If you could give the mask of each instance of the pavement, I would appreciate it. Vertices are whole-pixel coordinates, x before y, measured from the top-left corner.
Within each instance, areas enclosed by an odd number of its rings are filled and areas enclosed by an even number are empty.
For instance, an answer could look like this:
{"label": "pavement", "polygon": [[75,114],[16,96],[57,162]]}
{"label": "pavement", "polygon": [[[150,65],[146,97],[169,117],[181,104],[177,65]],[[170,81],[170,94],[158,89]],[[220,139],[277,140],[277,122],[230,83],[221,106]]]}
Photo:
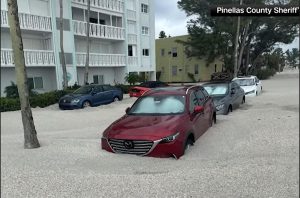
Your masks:
{"label": "pavement", "polygon": [[199,197],[203,198],[218,197],[232,198],[251,197],[259,197],[288,198],[299,197],[299,71],[281,72],[268,80],[263,81],[263,91],[260,96],[253,98],[247,98],[246,103],[239,109],[226,116],[217,116],[217,123],[204,134],[188,151],[183,157],[178,160],[171,158],[164,159],[109,153],[100,149],[100,140],[103,130],[111,123],[125,113],[125,109],[133,103],[135,99],[126,97],[123,101],[103,106],[71,111],[60,111],[56,105],[45,108],[33,108],[33,115],[41,147],[37,149],[27,150],[23,149],[23,132],[20,111],[1,113],[1,197],[106,197]]}

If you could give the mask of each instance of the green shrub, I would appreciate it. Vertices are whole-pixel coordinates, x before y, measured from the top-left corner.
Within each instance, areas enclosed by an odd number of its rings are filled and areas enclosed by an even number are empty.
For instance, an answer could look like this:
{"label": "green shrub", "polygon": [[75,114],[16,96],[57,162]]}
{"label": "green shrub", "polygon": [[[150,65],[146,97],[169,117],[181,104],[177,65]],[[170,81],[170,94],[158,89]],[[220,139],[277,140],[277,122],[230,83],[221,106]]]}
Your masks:
{"label": "green shrub", "polygon": [[134,85],[138,82],[141,82],[141,78],[140,77],[137,73],[133,72],[131,72],[125,76],[125,77],[126,83],[127,81],[130,85]]}
{"label": "green shrub", "polygon": [[[54,104],[58,102],[61,97],[69,93],[73,92],[73,90],[56,90],[58,91],[54,91],[41,94],[37,94],[29,98],[30,102],[30,106],[34,108],[36,107],[40,107],[43,108]],[[1,98],[1,108],[0,106],[1,112],[10,111],[20,110],[20,103],[19,98]]]}
{"label": "green shrub", "polygon": [[190,73],[188,73],[188,77],[193,81],[191,82],[196,82],[196,80],[194,74]]}
{"label": "green shrub", "polygon": [[124,94],[128,94],[129,93],[129,89],[133,86],[130,85],[118,84],[116,85],[115,86],[115,87],[120,88],[123,92]]}

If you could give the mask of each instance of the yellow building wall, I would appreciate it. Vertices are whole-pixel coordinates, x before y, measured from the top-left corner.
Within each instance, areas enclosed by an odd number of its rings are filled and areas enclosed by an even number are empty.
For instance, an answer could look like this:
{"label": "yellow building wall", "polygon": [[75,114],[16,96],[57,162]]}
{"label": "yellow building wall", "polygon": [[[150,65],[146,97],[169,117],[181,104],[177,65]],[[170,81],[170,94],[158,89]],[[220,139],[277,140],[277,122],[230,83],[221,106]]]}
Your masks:
{"label": "yellow building wall", "polygon": [[[189,78],[188,73],[192,73],[196,81],[206,81],[210,80],[211,74],[215,72],[215,64],[217,65],[216,70],[218,72],[222,71],[222,66],[223,62],[220,60],[216,60],[207,67],[205,59],[199,59],[195,57],[191,58],[187,58],[187,57],[184,51],[184,46],[175,40],[181,40],[186,41],[189,35],[180,36],[168,38],[158,39],[156,41],[156,70],[157,72],[161,71],[161,75],[159,80],[166,82],[192,82],[192,78]],[[170,54],[168,53],[172,51],[172,48],[177,48],[177,57],[172,57],[172,53]],[[172,75],[172,66],[177,66],[177,75]],[[197,63],[199,71],[196,75],[194,68]],[[165,52],[162,57],[161,51],[163,48]]]}

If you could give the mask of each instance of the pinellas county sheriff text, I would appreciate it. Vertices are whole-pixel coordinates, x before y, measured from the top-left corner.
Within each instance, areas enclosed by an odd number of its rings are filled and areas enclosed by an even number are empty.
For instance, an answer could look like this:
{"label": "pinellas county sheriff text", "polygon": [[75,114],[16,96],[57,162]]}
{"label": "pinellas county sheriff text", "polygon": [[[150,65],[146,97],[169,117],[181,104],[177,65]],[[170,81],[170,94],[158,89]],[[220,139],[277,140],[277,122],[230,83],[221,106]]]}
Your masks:
{"label": "pinellas county sheriff text", "polygon": [[244,8],[239,7],[229,7],[231,8],[225,7],[217,7],[217,14],[221,14],[219,13],[226,14],[244,14],[242,13],[249,14],[266,14],[270,15],[271,13],[276,14],[294,14],[298,12],[299,12],[299,7],[282,8],[282,7],[263,8],[248,7]]}

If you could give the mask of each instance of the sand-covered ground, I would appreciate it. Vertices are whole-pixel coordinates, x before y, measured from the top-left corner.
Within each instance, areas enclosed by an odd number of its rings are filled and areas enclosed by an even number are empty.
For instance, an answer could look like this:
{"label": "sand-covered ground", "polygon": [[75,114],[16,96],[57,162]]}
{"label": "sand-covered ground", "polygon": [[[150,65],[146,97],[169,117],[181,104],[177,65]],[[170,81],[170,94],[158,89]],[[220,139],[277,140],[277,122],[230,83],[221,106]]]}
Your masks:
{"label": "sand-covered ground", "polygon": [[33,109],[33,114],[41,147],[37,149],[29,150],[23,149],[23,130],[19,111],[1,113],[1,197],[5,198],[20,197],[35,197],[39,198],[50,197],[156,197],[224,197],[228,198],[239,197],[285,197],[290,198],[299,196],[299,73],[291,72],[285,72],[263,82],[263,93],[259,97],[247,100],[245,105],[227,116],[217,116],[218,123],[208,130],[183,157],[178,160],[172,159],[162,159],[109,153],[100,149],[100,140],[103,130],[112,122],[123,115],[126,108],[133,103],[134,99],[126,97],[123,101],[104,106],[71,111],[59,111],[57,104],[43,109],[39,108]]}

